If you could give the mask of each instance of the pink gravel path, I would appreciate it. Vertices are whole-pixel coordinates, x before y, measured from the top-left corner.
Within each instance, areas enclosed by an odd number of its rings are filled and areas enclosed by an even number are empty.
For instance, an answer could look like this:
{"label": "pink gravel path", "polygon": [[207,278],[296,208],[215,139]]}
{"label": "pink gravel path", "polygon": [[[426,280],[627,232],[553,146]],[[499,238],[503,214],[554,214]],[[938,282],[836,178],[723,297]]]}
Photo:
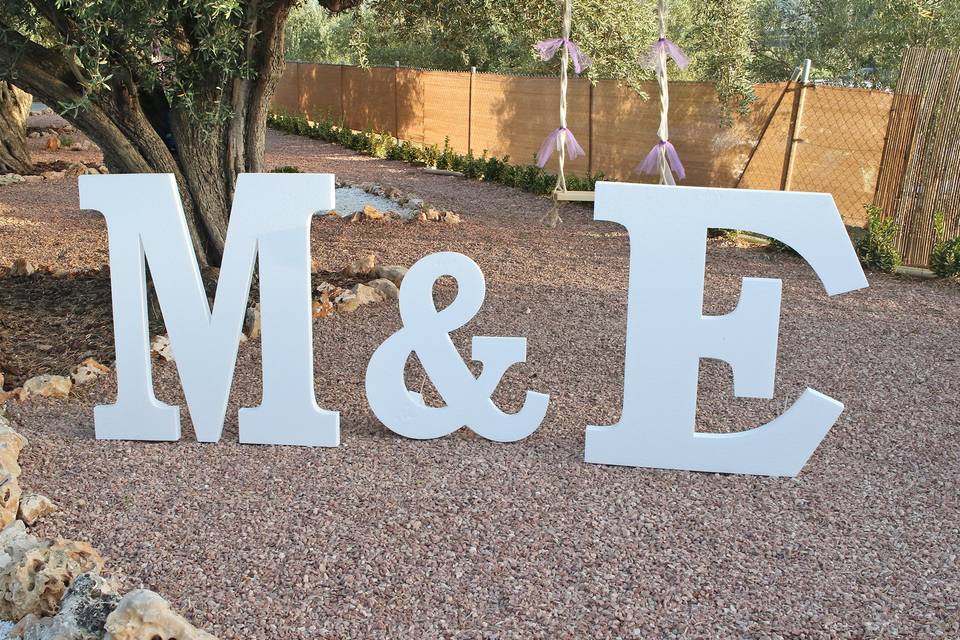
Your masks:
{"label": "pink gravel path", "polygon": [[[237,445],[235,410],[259,403],[259,352],[254,342],[241,350],[224,440],[203,446],[194,441],[187,419],[184,440],[169,445],[94,441],[91,407],[114,397],[111,377],[76,398],[14,405],[12,415],[31,443],[22,456],[25,487],[52,497],[63,509],[42,524],[41,532],[92,541],[129,586],[159,590],[193,621],[223,638],[688,638],[960,637],[960,375],[960,286],[870,274],[871,288],[829,300],[809,268],[798,259],[713,244],[709,250],[706,309],[716,314],[734,307],[742,275],[782,276],[784,299],[776,399],[769,401],[733,399],[728,368],[709,360],[702,365],[698,420],[701,430],[740,430],[772,418],[809,385],[846,403],[846,411],[796,480],[593,466],[582,463],[584,427],[617,421],[622,391],[627,239],[619,226],[593,222],[587,209],[569,209],[563,225],[552,232],[535,224],[549,202],[501,186],[427,175],[405,165],[365,158],[326,144],[271,132],[268,161],[396,186],[465,215],[462,225],[354,225],[319,219],[313,230],[314,251],[322,263],[333,267],[362,252],[376,252],[384,262],[408,264],[437,249],[463,251],[479,263],[489,284],[483,311],[454,337],[462,351],[472,335],[519,335],[529,340],[528,364],[511,368],[497,397],[514,406],[527,388],[553,394],[547,420],[531,438],[510,445],[487,442],[464,431],[429,443],[405,440],[384,429],[366,408],[363,371],[374,348],[400,326],[396,305],[385,304],[317,321],[314,334],[318,402],[341,413],[342,445],[334,450]],[[0,217],[39,227],[22,243],[23,228],[0,222],[0,262],[24,255],[81,267],[103,264],[106,253],[101,219],[76,212],[76,182],[64,181],[55,188],[20,184],[0,190]],[[182,401],[172,364],[156,370],[157,394],[168,402]]]}

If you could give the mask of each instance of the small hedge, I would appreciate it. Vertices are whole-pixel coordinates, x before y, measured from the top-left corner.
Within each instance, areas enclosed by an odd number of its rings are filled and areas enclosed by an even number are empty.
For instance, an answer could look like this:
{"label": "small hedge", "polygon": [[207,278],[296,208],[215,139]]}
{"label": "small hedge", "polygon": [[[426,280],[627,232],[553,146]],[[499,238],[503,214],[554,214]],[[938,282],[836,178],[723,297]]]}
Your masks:
{"label": "small hedge", "polygon": [[865,232],[856,243],[856,248],[862,264],[869,268],[886,272],[894,272],[901,264],[901,257],[895,247],[897,231],[896,221],[892,217],[884,217],[879,207],[871,204],[865,206],[868,216],[868,223]]}
{"label": "small hedge", "polygon": [[[549,173],[535,165],[511,165],[509,155],[503,158],[487,157],[486,151],[478,158],[471,153],[465,155],[454,153],[447,137],[441,150],[437,145],[421,146],[399,140],[386,133],[378,133],[371,130],[355,131],[326,117],[313,123],[302,117],[270,113],[267,124],[276,129],[340,145],[370,156],[413,163],[421,163],[433,168],[461,172],[466,178],[495,182],[537,194],[545,195],[553,192],[558,176]],[[602,174],[582,178],[570,175],[566,179],[568,190],[585,191],[594,191],[596,181],[604,179]]]}
{"label": "small hedge", "polygon": [[938,277],[960,277],[960,236],[950,240],[946,240],[944,216],[941,211],[934,214],[935,244],[930,256],[930,268]]}

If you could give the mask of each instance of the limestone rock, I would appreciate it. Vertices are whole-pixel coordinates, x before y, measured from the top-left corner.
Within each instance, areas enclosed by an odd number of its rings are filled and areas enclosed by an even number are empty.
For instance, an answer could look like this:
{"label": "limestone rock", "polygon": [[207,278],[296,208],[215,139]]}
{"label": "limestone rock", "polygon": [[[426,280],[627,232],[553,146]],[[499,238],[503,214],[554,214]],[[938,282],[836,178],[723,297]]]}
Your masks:
{"label": "limestone rock", "polygon": [[43,181],[43,177],[40,175],[23,175],[23,183],[37,183]]}
{"label": "limestone rock", "polygon": [[48,140],[45,147],[49,150],[57,150],[60,148],[61,144],[60,140],[58,136],[51,136]]}
{"label": "limestone rock", "polygon": [[334,307],[328,296],[321,296],[320,300],[312,300],[312,317],[315,319],[327,317],[333,313]]}
{"label": "limestone rock", "polygon": [[372,287],[357,283],[351,290],[351,291],[357,299],[359,305],[363,305],[381,302],[384,300],[384,296],[377,290]]}
{"label": "limestone rock", "polygon": [[441,220],[446,223],[451,224],[457,224],[461,222],[461,217],[457,214],[451,211],[447,211],[442,215]]}
{"label": "limestone rock", "polygon": [[11,640],[32,640],[38,637],[48,628],[52,621],[51,617],[40,617],[33,614],[27,614],[9,630],[7,638]]}
{"label": "limestone rock", "polygon": [[415,209],[421,209],[426,205],[422,199],[414,197],[410,197],[407,204],[410,208]]}
{"label": "limestone rock", "polygon": [[349,313],[355,311],[360,306],[360,302],[356,295],[351,292],[347,291],[338,295],[334,300],[336,310],[341,313]]}
{"label": "limestone rock", "polygon": [[376,256],[372,254],[368,254],[350,263],[344,271],[348,276],[367,275],[373,273],[376,268]]}
{"label": "limestone rock", "polygon": [[70,374],[70,378],[75,385],[85,384],[94,380],[110,372],[110,368],[98,362],[93,358],[87,358],[78,365],[72,368]]}
{"label": "limestone rock", "polygon": [[261,333],[261,315],[259,302],[255,304],[247,309],[244,324],[244,332],[249,339],[255,339],[260,337]]}
{"label": "limestone rock", "polygon": [[390,280],[396,287],[400,287],[403,280],[408,270],[407,268],[399,265],[389,265],[385,266],[380,266],[377,270],[377,274],[378,278]]}
{"label": "limestone rock", "polygon": [[151,352],[166,361],[173,362],[175,359],[169,337],[165,335],[156,335],[151,342]]}
{"label": "limestone rock", "polygon": [[102,640],[153,640],[154,638],[184,640],[216,640],[214,636],[194,627],[184,618],[172,610],[168,602],[154,592],[140,589],[132,591],[123,596],[113,611],[106,619],[106,634]]}
{"label": "limestone rock", "polygon": [[424,213],[428,221],[439,221],[442,215],[439,211],[433,208],[427,208],[421,213]]}
{"label": "limestone rock", "polygon": [[29,276],[37,271],[37,266],[23,258],[19,258],[13,262],[8,275],[15,276]]}
{"label": "limestone rock", "polygon": [[58,612],[54,617],[40,618],[32,614],[24,617],[11,632],[10,637],[25,640],[99,640],[104,636],[106,619],[116,607],[120,598],[111,582],[94,573],[85,573],[76,577],[64,595]]}
{"label": "limestone rock", "polygon": [[367,283],[366,287],[372,289],[379,293],[382,299],[387,300],[397,300],[399,297],[399,289],[391,280],[384,278],[378,278]]}
{"label": "limestone rock", "polygon": [[24,182],[24,178],[20,175],[15,173],[8,173],[0,175],[0,186],[4,186]]}
{"label": "limestone rock", "polygon": [[27,398],[35,396],[54,398],[64,398],[68,396],[73,385],[73,383],[69,377],[49,374],[42,374],[29,379],[24,383],[22,396]]}
{"label": "limestone rock", "polygon": [[362,211],[364,219],[369,220],[380,220],[384,218],[385,214],[377,209],[373,206],[368,204],[364,206],[363,211]]}
{"label": "limestone rock", "polygon": [[329,296],[334,296],[338,293],[342,291],[340,288],[326,281],[322,281],[315,289],[318,293],[322,294],[326,294]]}
{"label": "limestone rock", "polygon": [[8,420],[4,417],[0,417],[0,526],[5,527],[15,521],[21,497],[21,489],[18,481],[21,471],[19,464],[19,457],[21,450],[27,445],[27,439],[11,428]]}
{"label": "limestone rock", "polygon": [[11,399],[15,399],[19,400],[21,396],[22,392],[22,387],[17,387],[10,391],[6,392],[0,390],[0,407],[4,406],[7,401]]}
{"label": "limestone rock", "polygon": [[64,593],[75,577],[90,571],[99,572],[103,565],[103,559],[88,543],[58,539],[54,540],[41,540],[25,532],[24,523],[18,520],[0,531],[0,619],[19,620],[30,613],[39,616],[49,616],[55,613]]}
{"label": "limestone rock", "polygon": [[319,262],[315,257],[311,257],[311,273],[314,274],[318,272],[319,270]]}
{"label": "limestone rock", "polygon": [[32,525],[39,519],[56,511],[56,506],[48,497],[38,494],[25,494],[20,499],[17,517],[27,525]]}

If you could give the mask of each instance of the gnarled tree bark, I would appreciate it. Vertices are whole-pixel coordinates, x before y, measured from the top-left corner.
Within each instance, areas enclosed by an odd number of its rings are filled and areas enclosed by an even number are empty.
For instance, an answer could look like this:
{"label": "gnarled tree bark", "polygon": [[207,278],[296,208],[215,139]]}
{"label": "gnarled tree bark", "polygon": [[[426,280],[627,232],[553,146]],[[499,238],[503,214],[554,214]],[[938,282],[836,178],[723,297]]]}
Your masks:
{"label": "gnarled tree bark", "polygon": [[26,145],[26,120],[29,114],[32,99],[30,95],[20,90],[7,81],[0,81],[0,173],[16,173],[20,174],[29,173],[33,167],[30,155]]}
{"label": "gnarled tree bark", "polygon": [[[142,90],[136,79],[119,67],[109,81],[109,90],[87,95],[83,106],[64,115],[102,149],[105,163],[112,173],[171,172],[176,178],[197,257],[202,266],[219,266],[222,257],[231,204],[239,172],[262,172],[267,110],[284,66],[283,51],[284,27],[294,0],[275,0],[263,3],[253,0],[244,4],[246,41],[243,45],[243,58],[249,73],[237,73],[232,82],[222,83],[221,70],[211,69],[209,81],[194,95],[195,108],[192,112],[175,105],[171,109],[163,92]],[[71,53],[47,48],[0,22],[5,38],[0,39],[0,58],[14,71],[18,84],[50,105],[74,103],[85,95]],[[56,28],[63,31],[63,41],[77,40],[80,36],[70,33],[71,24],[46,0],[27,0]],[[224,122],[205,123],[196,114],[223,102],[231,106],[231,117]],[[320,0],[322,5],[336,12],[359,4],[361,0]],[[189,48],[189,25],[185,26],[184,47]]]}

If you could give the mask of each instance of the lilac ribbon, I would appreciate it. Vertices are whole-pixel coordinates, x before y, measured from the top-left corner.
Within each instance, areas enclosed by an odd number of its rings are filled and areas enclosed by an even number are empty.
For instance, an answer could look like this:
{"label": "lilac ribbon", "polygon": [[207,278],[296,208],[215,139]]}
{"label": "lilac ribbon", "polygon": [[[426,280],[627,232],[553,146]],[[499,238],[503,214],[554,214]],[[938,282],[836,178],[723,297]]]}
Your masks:
{"label": "lilac ribbon", "polygon": [[581,52],[577,45],[572,41],[566,38],[552,38],[536,43],[534,46],[538,51],[542,60],[547,61],[551,59],[562,46],[566,49],[573,63],[575,71],[578,74],[590,66],[591,62],[588,56]]}
{"label": "lilac ribbon", "polygon": [[566,145],[567,157],[571,160],[586,154],[576,140],[572,132],[564,127],[559,127],[549,134],[541,146],[537,156],[537,165],[542,168],[546,165],[555,150],[559,150],[559,141],[561,132],[566,132]]}
{"label": "lilac ribbon", "polygon": [[661,37],[653,44],[648,53],[644,66],[651,69],[656,67],[659,57],[660,51],[664,50],[669,57],[673,59],[678,68],[682,70],[688,66],[689,62],[688,56],[673,42],[665,37]]}
{"label": "lilac ribbon", "polygon": [[664,146],[669,166],[677,175],[681,180],[685,178],[685,171],[675,147],[668,141],[658,141],[640,164],[635,168],[635,172],[653,175],[659,174],[658,160],[660,148]]}

